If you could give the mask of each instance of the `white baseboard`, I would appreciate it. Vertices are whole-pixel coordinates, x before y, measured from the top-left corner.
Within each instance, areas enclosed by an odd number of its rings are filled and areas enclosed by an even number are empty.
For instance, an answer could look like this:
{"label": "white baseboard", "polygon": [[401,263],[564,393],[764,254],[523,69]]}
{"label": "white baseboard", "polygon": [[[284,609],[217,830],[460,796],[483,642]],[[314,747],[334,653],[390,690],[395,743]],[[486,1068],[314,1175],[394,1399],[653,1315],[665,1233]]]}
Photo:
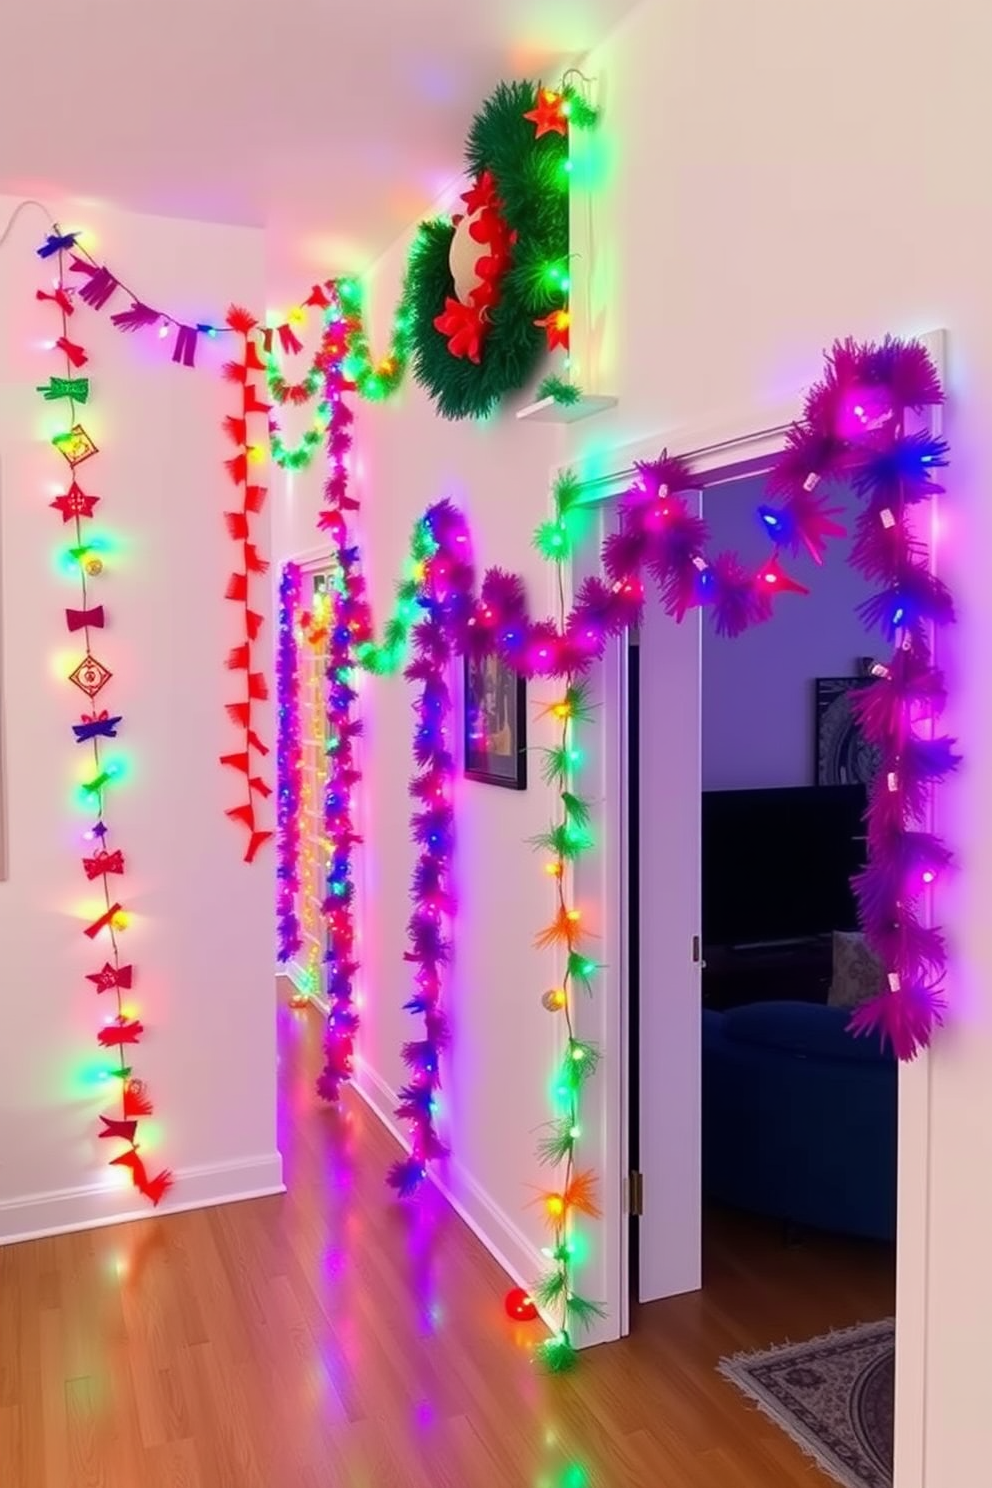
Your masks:
{"label": "white baseboard", "polygon": [[285,1192],[280,1153],[226,1163],[197,1166],[177,1171],[174,1186],[156,1209],[128,1187],[93,1185],[42,1193],[0,1202],[0,1246],[49,1236],[256,1198]]}
{"label": "white baseboard", "polygon": [[[433,1165],[429,1177],[437,1189],[516,1285],[528,1290],[548,1267],[538,1249],[465,1168],[453,1157],[443,1163],[443,1174]],[[356,1062],[355,1090],[406,1152],[410,1150],[410,1143],[392,1115],[398,1100],[396,1092],[366,1063],[359,1058]]]}
{"label": "white baseboard", "polygon": [[286,977],[298,993],[306,989],[310,979],[306,969],[293,959],[283,963],[277,963],[276,970],[276,977]]}

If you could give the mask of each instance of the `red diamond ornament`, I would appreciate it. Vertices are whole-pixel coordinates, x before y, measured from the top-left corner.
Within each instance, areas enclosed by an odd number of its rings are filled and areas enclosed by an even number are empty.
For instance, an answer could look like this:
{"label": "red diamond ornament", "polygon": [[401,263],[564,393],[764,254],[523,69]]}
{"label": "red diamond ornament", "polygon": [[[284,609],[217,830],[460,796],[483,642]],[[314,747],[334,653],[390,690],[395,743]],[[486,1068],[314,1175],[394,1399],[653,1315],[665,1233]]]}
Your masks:
{"label": "red diamond ornament", "polygon": [[69,680],[90,698],[94,698],[112,677],[112,672],[91,655],[87,655],[69,676]]}

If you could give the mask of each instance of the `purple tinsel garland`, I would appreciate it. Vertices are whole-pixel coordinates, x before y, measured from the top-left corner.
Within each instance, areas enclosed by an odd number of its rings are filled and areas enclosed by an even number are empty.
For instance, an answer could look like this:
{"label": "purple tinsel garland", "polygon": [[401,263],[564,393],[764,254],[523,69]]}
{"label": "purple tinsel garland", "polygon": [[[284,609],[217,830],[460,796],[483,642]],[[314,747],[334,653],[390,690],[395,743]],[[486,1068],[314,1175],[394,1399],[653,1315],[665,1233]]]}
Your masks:
{"label": "purple tinsel garland", "polygon": [[296,626],[302,590],[302,575],[297,564],[290,562],[284,566],[280,579],[277,672],[278,743],[277,752],[277,810],[278,832],[277,857],[277,960],[284,964],[298,951],[301,943],[299,920],[296,911],[296,898],[299,886],[300,826],[300,798],[302,755],[300,731],[299,660]]}

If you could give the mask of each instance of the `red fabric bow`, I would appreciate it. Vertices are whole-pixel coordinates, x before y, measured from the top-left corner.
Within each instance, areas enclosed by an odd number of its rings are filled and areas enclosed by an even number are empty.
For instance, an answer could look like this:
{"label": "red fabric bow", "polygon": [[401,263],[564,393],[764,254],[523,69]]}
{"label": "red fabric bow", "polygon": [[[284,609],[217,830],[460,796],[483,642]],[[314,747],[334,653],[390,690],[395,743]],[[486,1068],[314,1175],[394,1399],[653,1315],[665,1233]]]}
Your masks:
{"label": "red fabric bow", "polygon": [[83,858],[83,866],[88,880],[94,880],[104,875],[124,873],[124,861],[122,851],[118,849],[114,852],[102,851],[89,858]]}
{"label": "red fabric bow", "polygon": [[448,348],[451,355],[458,358],[465,357],[477,365],[480,360],[482,332],[481,312],[475,305],[465,305],[456,299],[448,297],[445,302],[445,311],[433,320],[434,328],[448,338]]}
{"label": "red fabric bow", "polygon": [[144,1031],[142,1023],[138,1020],[120,1019],[98,1031],[98,1044],[104,1048],[137,1044]]}
{"label": "red fabric bow", "polygon": [[78,609],[66,609],[66,620],[69,631],[74,632],[90,627],[95,628],[103,628],[105,624],[105,613],[102,604],[94,607],[82,610]]}

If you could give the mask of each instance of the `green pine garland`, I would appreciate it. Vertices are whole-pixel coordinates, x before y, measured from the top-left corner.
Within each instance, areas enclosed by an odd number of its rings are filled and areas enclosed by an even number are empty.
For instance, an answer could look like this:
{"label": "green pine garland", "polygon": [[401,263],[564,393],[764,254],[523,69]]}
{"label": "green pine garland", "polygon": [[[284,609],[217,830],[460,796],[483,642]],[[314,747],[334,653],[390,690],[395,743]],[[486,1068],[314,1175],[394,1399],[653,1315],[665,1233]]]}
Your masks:
{"label": "green pine garland", "polygon": [[[594,847],[591,804],[572,788],[582,757],[576,746],[576,730],[592,721],[593,711],[587,683],[568,677],[561,702],[551,709],[562,723],[555,745],[544,750],[544,778],[557,792],[559,810],[549,830],[533,840],[536,847],[552,855],[560,909],[563,913],[567,901],[561,885],[566,866]],[[561,1192],[566,1195],[576,1174],[582,1087],[595,1073],[601,1054],[597,1046],[576,1038],[573,999],[576,987],[591,996],[600,966],[570,942],[561,989],[564,996],[560,1006],[567,1030],[566,1047],[556,1087],[557,1111],[537,1149],[538,1161],[561,1172]],[[545,1250],[551,1266],[531,1292],[540,1307],[557,1319],[557,1331],[537,1348],[539,1360],[553,1373],[565,1372],[575,1364],[577,1356],[573,1341],[575,1330],[589,1327],[595,1318],[605,1316],[602,1306],[579,1295],[575,1289],[576,1250],[574,1223],[567,1210],[553,1220],[553,1244]],[[555,516],[538,528],[533,539],[540,554],[558,566],[559,625],[565,625],[565,594],[562,566],[570,560],[587,522],[577,476],[568,471],[558,477],[554,490]]]}

